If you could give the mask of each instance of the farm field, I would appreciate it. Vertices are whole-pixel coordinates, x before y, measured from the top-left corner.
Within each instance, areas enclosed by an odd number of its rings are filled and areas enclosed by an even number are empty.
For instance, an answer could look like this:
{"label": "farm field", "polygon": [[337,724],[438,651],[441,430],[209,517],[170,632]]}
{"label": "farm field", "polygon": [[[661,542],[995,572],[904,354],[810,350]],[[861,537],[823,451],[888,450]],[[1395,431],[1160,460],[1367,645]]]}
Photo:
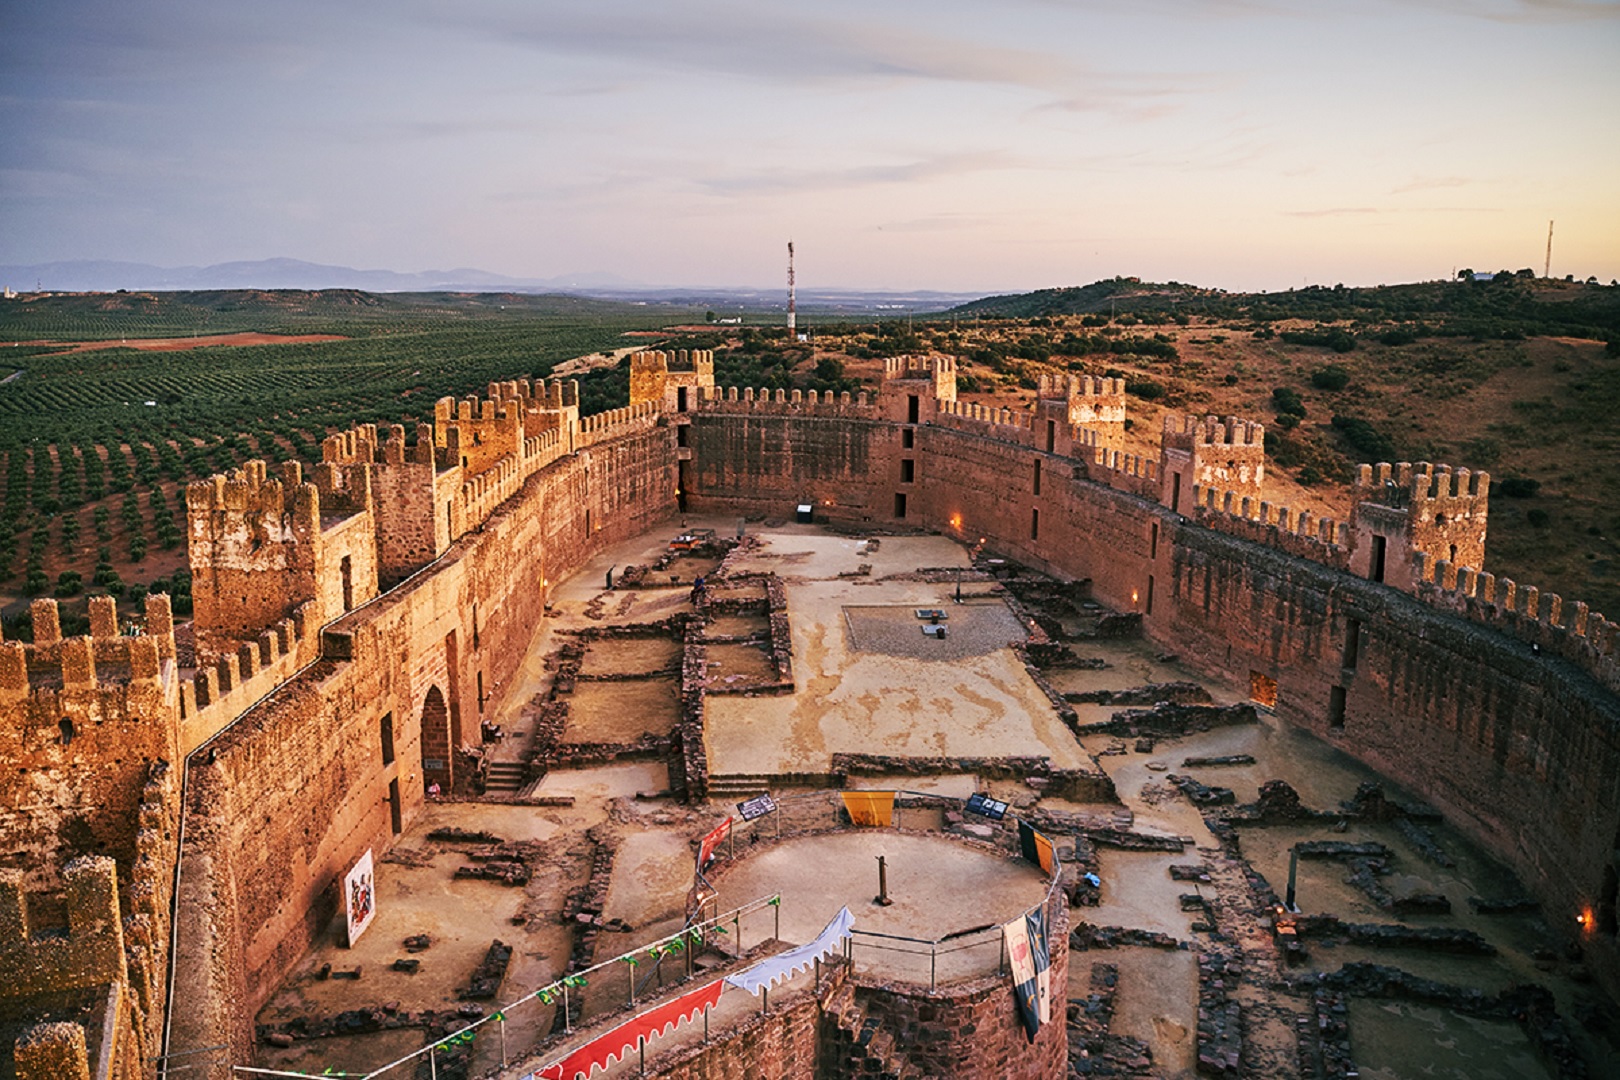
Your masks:
{"label": "farm field", "polygon": [[[168,589],[185,612],[184,484],[252,458],[318,460],[321,438],[356,423],[426,420],[439,396],[480,392],[490,380],[546,374],[560,364],[579,381],[585,414],[623,405],[629,384],[621,353],[630,348],[713,348],[720,385],[851,391],[878,386],[885,357],[933,351],[957,355],[962,399],[1029,409],[1041,374],[1063,372],[1124,378],[1130,398],[1129,450],[1155,456],[1166,413],[1236,414],[1267,424],[1268,490],[1274,503],[1344,519],[1356,463],[1377,460],[1433,461],[1490,472],[1494,480],[1486,571],[1591,604],[1594,611],[1620,613],[1620,286],[1499,279],[1356,290],[1316,288],[1260,297],[1118,279],[1081,288],[985,299],[941,314],[880,322],[817,320],[806,341],[790,341],[779,327],[707,326],[703,310],[551,296],[265,292],[63,295],[0,303],[0,609],[8,636],[27,635],[26,600],[59,593],[71,628],[89,591],[115,591],[132,614],[145,588]],[[330,339],[244,345],[205,344],[215,334],[320,335]],[[125,347],[135,337],[186,339],[199,347],[166,352]]]}
{"label": "farm field", "polygon": [[[381,297],[332,290],[326,293],[91,294],[42,297],[0,304],[0,559],[0,614],[7,637],[28,637],[27,601],[54,594],[64,601],[64,632],[77,632],[89,592],[110,592],[132,616],[148,590],[170,592],[182,617],[190,606],[184,546],[184,485],[252,459],[318,461],[323,437],[361,422],[414,424],[429,419],[438,397],[482,392],[490,381],[547,375],[561,361],[630,347],[657,348],[661,325],[693,319],[691,309],[542,297]],[[629,385],[626,371],[611,362],[581,374],[581,404],[586,413],[622,405]],[[209,344],[221,334],[251,335],[252,344]],[[191,348],[145,348],[154,340],[196,344]]]}

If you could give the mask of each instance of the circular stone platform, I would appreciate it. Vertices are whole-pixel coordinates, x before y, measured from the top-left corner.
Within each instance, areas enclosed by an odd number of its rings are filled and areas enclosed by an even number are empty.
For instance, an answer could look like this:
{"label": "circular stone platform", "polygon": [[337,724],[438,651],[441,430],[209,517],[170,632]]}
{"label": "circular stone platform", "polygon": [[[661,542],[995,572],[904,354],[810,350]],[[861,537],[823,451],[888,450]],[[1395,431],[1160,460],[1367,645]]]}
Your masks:
{"label": "circular stone platform", "polygon": [[[1039,904],[1046,896],[1048,881],[1038,866],[945,836],[904,834],[884,829],[848,831],[787,840],[754,854],[740,854],[736,862],[717,867],[709,878],[719,889],[721,910],[780,892],[780,938],[793,945],[808,942],[847,904],[854,917],[856,930],[934,941],[975,928],[996,928],[940,944],[935,962],[936,979],[943,982],[995,974],[1001,956],[999,925]],[[928,946],[855,935],[855,968],[886,977],[927,984],[931,973]],[[879,854],[886,856],[889,906],[876,905]]]}

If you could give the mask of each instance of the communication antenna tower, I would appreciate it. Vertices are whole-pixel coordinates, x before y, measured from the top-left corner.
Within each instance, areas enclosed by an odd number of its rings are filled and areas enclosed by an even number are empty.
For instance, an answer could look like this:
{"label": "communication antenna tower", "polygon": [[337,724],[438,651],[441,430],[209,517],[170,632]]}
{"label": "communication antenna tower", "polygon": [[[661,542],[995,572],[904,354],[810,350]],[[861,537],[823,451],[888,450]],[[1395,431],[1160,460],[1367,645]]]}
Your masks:
{"label": "communication antenna tower", "polygon": [[787,279],[788,287],[788,303],[787,328],[790,341],[796,336],[796,306],[794,256],[794,246],[791,240],[787,243],[788,257]]}
{"label": "communication antenna tower", "polygon": [[1550,278],[1550,262],[1552,247],[1554,221],[1550,220],[1549,225],[1546,255],[1546,260],[1544,264],[1544,279]]}

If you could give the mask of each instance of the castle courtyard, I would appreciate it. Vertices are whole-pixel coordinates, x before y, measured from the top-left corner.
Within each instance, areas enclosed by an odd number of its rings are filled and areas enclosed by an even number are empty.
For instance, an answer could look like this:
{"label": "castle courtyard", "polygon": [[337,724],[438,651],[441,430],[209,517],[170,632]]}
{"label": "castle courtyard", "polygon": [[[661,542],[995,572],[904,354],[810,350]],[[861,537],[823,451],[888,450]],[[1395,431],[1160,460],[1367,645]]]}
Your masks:
{"label": "castle courtyard", "polygon": [[[1227,788],[1236,804],[1256,804],[1269,780],[1287,781],[1303,806],[1331,812],[1375,780],[1392,803],[1420,802],[1334,747],[1266,716],[1142,740],[1102,729],[1119,707],[1080,700],[1066,723],[1036,677],[1060,694],[1100,699],[1150,686],[1198,687],[1211,709],[1241,703],[1246,686],[1202,677],[1139,638],[1086,636],[1100,612],[1083,603],[1019,603],[1019,588],[955,541],[931,535],[863,536],[780,522],[743,523],[748,540],[722,560],[687,557],[678,568],[668,546],[681,527],[736,538],[738,519],[688,517],[606,551],[548,589],[550,606],[514,676],[485,713],[503,736],[482,748],[492,763],[529,760],[565,643],[612,626],[627,631],[694,615],[693,570],[706,573],[705,589],[750,591],[763,573],[781,580],[791,635],[792,692],[710,694],[703,715],[711,800],[691,807],[670,796],[668,765],[653,751],[549,768],[523,790],[435,799],[378,866],[377,920],[352,950],[337,919],[258,1016],[265,1069],[368,1072],[419,1051],[428,1040],[505,1006],[501,1033],[486,1025],[461,1055],[433,1061],[439,1075],[523,1077],[587,1039],[627,1009],[631,980],[609,967],[580,990],[569,1036],[558,1009],[528,996],[583,966],[606,963],[682,931],[700,837],[729,816],[736,820],[710,871],[714,912],[744,908],[734,932],[693,961],[722,972],[745,952],[804,944],[844,905],[860,929],[924,941],[997,923],[1042,898],[1037,868],[987,854],[978,838],[999,825],[960,813],[960,800],[980,790],[1047,824],[1064,862],[1082,861],[1101,883],[1069,912],[1074,931],[1062,1001],[1107,1003],[1103,1021],[1071,1018],[1070,1039],[1130,1074],[1188,1078],[1196,1073],[1203,951],[1216,947],[1235,960],[1234,990],[1252,1011],[1246,1054],[1257,1064],[1295,1054],[1295,1017],[1310,1014],[1309,975],[1357,963],[1392,965],[1439,984],[1496,992],[1530,977],[1553,986],[1562,1012],[1577,1008],[1583,992],[1569,970],[1547,959],[1552,937],[1534,916],[1479,914],[1469,898],[1510,899],[1517,890],[1499,867],[1443,824],[1424,825],[1428,846],[1397,826],[1369,821],[1266,821],[1241,829],[1240,855],[1222,844],[1172,778]],[[1297,843],[1381,844],[1392,872],[1379,879],[1396,896],[1445,896],[1450,914],[1406,915],[1401,923],[1478,936],[1472,952],[1325,940],[1294,968],[1280,967],[1267,916],[1245,899],[1250,871],[1282,893]],[[1398,1075],[1429,1061],[1470,1076],[1548,1076],[1519,1027],[1442,1007],[1369,1002],[1354,1002],[1350,1038],[1366,1075]],[[665,711],[680,689],[679,642],[667,637],[591,637],[580,671],[606,676],[571,689],[620,688],[614,707],[572,711],[557,746],[632,745],[673,725]],[[865,975],[913,983],[972,979],[1000,970],[999,933],[939,957],[857,936],[852,961]],[[1344,862],[1311,860],[1298,864],[1299,908],[1350,922],[1387,922],[1389,909],[1346,881]],[[847,787],[901,792],[892,828],[831,831],[841,810],[826,785],[837,755],[876,756]],[[649,1060],[682,1053],[759,1013],[758,999],[728,990],[703,1028],[691,1023],[647,1044]],[[1080,666],[1030,664],[1025,650],[1035,619],[1070,630]],[[1029,760],[1111,781],[1118,801],[1061,795],[1026,768]],[[493,941],[513,947],[493,994],[470,1008],[463,992]],[[524,872],[520,884],[455,875],[494,849]],[[765,620],[745,612],[709,613],[727,639],[758,634]],[[572,952],[582,890],[594,890],[591,953]],[[763,677],[741,658],[709,664],[702,677],[713,691],[733,676]],[[685,957],[661,959],[643,995],[686,981]],[[736,803],[761,789],[774,795],[776,813],[745,823]],[[940,761],[939,768],[885,773],[882,757]],[[925,635],[918,611],[943,613],[944,640]],[[803,992],[816,975],[801,971],[770,994]],[[305,1037],[332,1017],[346,1015],[355,1029]],[[874,905],[882,853],[893,905]],[[637,1075],[636,1053],[595,1075]],[[418,1058],[383,1075],[425,1075]],[[624,585],[627,568],[657,566]]]}

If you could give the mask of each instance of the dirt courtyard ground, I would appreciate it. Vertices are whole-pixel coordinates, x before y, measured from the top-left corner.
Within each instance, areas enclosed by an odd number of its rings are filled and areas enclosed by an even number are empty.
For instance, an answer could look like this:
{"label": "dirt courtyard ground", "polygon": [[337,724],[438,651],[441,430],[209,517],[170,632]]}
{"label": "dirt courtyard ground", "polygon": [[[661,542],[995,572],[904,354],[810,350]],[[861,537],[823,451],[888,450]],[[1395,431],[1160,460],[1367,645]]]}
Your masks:
{"label": "dirt courtyard ground", "polygon": [[[1233,992],[1244,1003],[1245,1076],[1298,1076],[1297,1032],[1315,1023],[1308,994],[1290,988],[1364,960],[1448,984],[1494,991],[1517,981],[1549,986],[1563,1016],[1578,1015],[1588,992],[1548,951],[1553,937],[1534,915],[1480,915],[1469,898],[1510,896],[1515,884],[1444,823],[1426,827],[1455,864],[1441,869],[1389,824],[1313,822],[1241,828],[1242,856],[1231,855],[1170,777],[1177,773],[1251,804],[1269,780],[1286,780],[1307,807],[1333,809],[1377,776],[1331,745],[1261,714],[1257,721],[1152,739],[1070,731],[1008,641],[1025,632],[1017,612],[989,582],[969,580],[957,606],[953,570],[969,566],[964,548],[939,536],[882,537],[878,545],[802,525],[748,528],[760,541],[729,560],[729,573],[776,573],[786,594],[795,686],[789,695],[708,695],[703,728],[710,778],[763,777],[782,809],[753,823],[737,822],[709,872],[719,911],[781,894],[781,905],[758,906],[697,965],[703,971],[776,936],[782,946],[808,942],[845,903],[861,928],[928,939],[1001,922],[1041,899],[1046,883],[1034,866],[961,840],[963,815],[924,799],[899,811],[899,827],[795,836],[837,824],[840,796],[785,782],[784,775],[825,773],[834,753],[997,759],[1031,757],[1109,777],[1119,801],[1079,803],[1048,795],[1027,776],[963,771],[850,777],[850,788],[927,792],[955,800],[986,790],[1022,815],[1046,814],[1064,860],[1086,849],[1099,881],[1094,902],[1070,908],[1071,926],[1138,938],[1071,945],[1068,996],[1084,1012],[1105,995],[1110,1068],[1141,1059],[1149,1065],[1113,1074],[1187,1079],[1196,1075],[1204,958],[1225,955],[1247,965]],[[699,838],[738,810],[737,795],[688,806],[671,798],[667,761],[640,759],[553,769],[516,801],[433,803],[377,865],[378,919],[352,950],[332,927],[258,1017],[266,1031],[347,1012],[385,1018],[414,1013],[410,1024],[261,1046],[257,1066],[306,1072],[373,1070],[506,1005],[503,1041],[487,1026],[470,1047],[466,1077],[519,1078],[598,1031],[638,977],[649,1002],[683,973],[619,962],[683,927]],[[1394,894],[1443,894],[1453,913],[1396,917],[1348,882],[1341,863],[1302,862],[1299,883],[1302,909],[1358,922],[1469,930],[1496,951],[1476,956],[1325,941],[1295,970],[1284,969],[1245,875],[1282,888],[1292,847],[1302,841],[1381,843],[1391,853],[1382,884]],[[493,691],[489,714],[508,731],[492,753],[520,761],[530,739],[532,706],[551,686],[545,658],[585,629],[654,622],[691,611],[690,589],[647,578],[640,587],[605,589],[608,574],[657,559],[681,526],[674,522],[602,555],[566,581],[550,583],[551,607],[517,673]],[[1388,1080],[1433,1075],[1432,1062],[1458,1077],[1545,1076],[1521,1027],[1413,1003],[1352,999],[1351,1036],[1363,1075]],[[565,742],[616,742],[674,726],[678,678],[668,673],[681,655],[672,637],[592,639],[582,670],[615,680],[578,683]],[[1197,681],[1218,706],[1244,700],[1244,686],[1198,675],[1142,639],[1072,640],[1080,665],[1042,670],[1058,694],[1140,691],[1152,684]],[[441,826],[493,834],[531,874],[518,885],[456,876],[495,847],[427,835]],[[589,1006],[571,1036],[553,1038],[559,1006],[536,1001],[535,990],[587,965],[606,964],[579,995]],[[857,970],[927,985],[929,960],[855,945]],[[467,1003],[458,996],[494,939],[514,948],[493,998]],[[1000,941],[987,930],[936,970],[942,979],[994,971]],[[766,662],[757,644],[706,645],[716,680]],[[711,639],[764,633],[764,615],[720,613],[704,630]],[[710,1018],[718,1032],[759,1010],[752,995],[726,992]],[[1086,820],[1099,836],[1186,840],[1181,852],[1126,849],[1062,822]],[[916,608],[941,608],[951,635],[943,643],[924,638]],[[649,1045],[649,1058],[702,1037],[702,1026],[688,1025]],[[1121,706],[1074,703],[1080,724],[1112,722]],[[892,907],[877,907],[877,856],[885,856]],[[1620,1055],[1593,1040],[1594,1061],[1620,1067]],[[735,536],[735,519],[689,521]],[[635,1076],[634,1056],[598,1077]],[[407,953],[406,937],[429,935],[427,950]],[[327,964],[333,973],[361,970],[359,979],[321,978]],[[400,958],[421,960],[414,974],[393,969]],[[1390,798],[1415,803],[1415,795],[1386,784]],[[1188,893],[1210,901],[1209,913],[1184,901]],[[758,581],[738,591],[764,598]],[[1201,867],[1204,881],[1175,877]]]}
{"label": "dirt courtyard ground", "polygon": [[[793,645],[795,693],[783,696],[710,698],[706,715],[706,751],[713,776],[826,772],[835,753],[874,753],[904,756],[1046,756],[1059,768],[1080,768],[1086,758],[1007,643],[1023,628],[982,582],[967,589],[968,605],[954,605],[954,584],[917,580],[919,568],[968,568],[966,550],[941,537],[885,537],[876,552],[856,550],[863,542],[801,528],[766,532],[763,547],[733,565],[740,571],[774,572],[785,580]],[[916,608],[948,609],[947,626],[979,627],[937,643],[924,637],[914,613]],[[877,648],[908,651],[887,642],[891,635],[919,647],[910,655],[887,655]],[[861,649],[850,627],[853,620],[870,649]],[[864,564],[871,566],[870,575],[844,578]],[[922,659],[932,645],[942,646],[935,659]]]}

